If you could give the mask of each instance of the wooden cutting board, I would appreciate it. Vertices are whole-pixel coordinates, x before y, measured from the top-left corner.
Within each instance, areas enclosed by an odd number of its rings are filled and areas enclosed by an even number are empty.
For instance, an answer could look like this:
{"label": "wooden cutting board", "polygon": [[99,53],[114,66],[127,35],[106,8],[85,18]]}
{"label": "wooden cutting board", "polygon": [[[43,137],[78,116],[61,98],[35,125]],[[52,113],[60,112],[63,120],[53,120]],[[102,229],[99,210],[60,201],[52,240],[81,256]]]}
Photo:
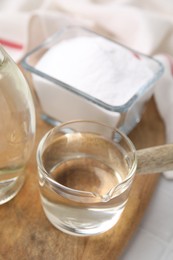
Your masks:
{"label": "wooden cutting board", "polygon": [[[54,228],[45,217],[40,203],[37,176],[37,171],[35,155],[37,146],[39,141],[44,134],[51,127],[42,122],[38,116],[37,126],[37,130],[35,148],[26,169],[27,178],[22,189],[14,199],[0,207],[0,260],[20,260],[40,260],[52,260],[56,259],[61,260],[113,260],[118,259],[128,243],[145,212],[145,210],[150,200],[159,179],[159,174],[136,176],[127,206],[118,224],[109,231],[101,235],[83,238],[70,236],[63,233]],[[156,109],[153,99],[147,104],[146,110],[141,121],[130,135],[131,140],[133,141],[137,149],[157,145],[164,144],[164,127]]]}

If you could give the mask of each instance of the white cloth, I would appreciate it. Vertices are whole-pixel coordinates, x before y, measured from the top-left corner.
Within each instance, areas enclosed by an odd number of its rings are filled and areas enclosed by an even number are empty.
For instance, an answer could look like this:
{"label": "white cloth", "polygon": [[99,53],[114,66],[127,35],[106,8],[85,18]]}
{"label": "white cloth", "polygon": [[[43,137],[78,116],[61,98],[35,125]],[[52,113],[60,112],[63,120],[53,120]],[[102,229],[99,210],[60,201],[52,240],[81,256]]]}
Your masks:
{"label": "white cloth", "polygon": [[[173,60],[171,56],[167,55],[160,55],[156,57],[161,61],[165,68],[165,71],[163,76],[159,81],[155,90],[155,94],[154,94],[158,109],[165,125],[166,137],[166,142],[169,143],[173,143],[173,114],[172,116],[173,108]],[[165,177],[172,180],[173,178],[173,171],[168,171],[164,173]]]}
{"label": "white cloth", "polygon": [[[173,55],[173,0],[91,0],[29,0],[0,0],[0,41],[15,60],[19,61],[23,54],[38,44],[44,39],[65,25],[72,24],[76,24],[83,25],[101,33],[109,35],[114,39],[136,50],[149,55],[152,55],[159,59],[165,65],[165,73],[158,83],[155,89],[155,98],[158,109],[165,124],[167,142],[173,142],[173,63],[172,59]],[[161,184],[164,188],[159,188],[148,212],[148,218],[143,220],[142,229],[146,232],[142,233],[138,229],[138,234],[130,246],[124,259],[133,260],[139,259],[142,254],[149,260],[160,259],[172,259],[171,250],[171,245],[164,257],[159,257],[159,253],[155,254],[156,258],[152,257],[159,248],[148,246],[145,237],[148,225],[152,223],[152,230],[160,229],[163,224],[159,225],[160,218],[152,214],[157,211],[159,207],[166,207],[164,199],[160,200],[159,193],[168,188],[170,191],[173,184],[162,178]],[[164,232],[169,232],[170,226],[170,218],[167,218],[164,228]],[[171,202],[167,207],[167,215],[173,215],[173,210],[170,212]],[[173,178],[173,173],[169,172],[164,174],[168,178]],[[156,237],[151,236],[154,241]],[[156,219],[153,222],[153,215]],[[151,223],[149,220],[149,215],[151,218]],[[142,240],[138,241],[139,236]],[[161,211],[165,212],[165,208]],[[162,238],[164,241],[164,234]]]}
{"label": "white cloth", "polygon": [[[101,0],[84,0],[86,1],[66,0],[62,1],[58,0],[42,0],[36,1],[16,0],[11,2],[10,0],[1,0],[0,7],[0,42],[6,41],[6,46],[7,50],[15,60],[19,60],[25,52],[31,49],[47,37],[65,25],[72,24],[77,24],[84,25],[100,32],[107,33],[120,42],[134,49],[149,55],[161,55],[157,57],[162,61],[166,68],[164,76],[158,84],[158,90],[156,87],[156,102],[161,115],[165,123],[167,138],[167,142],[173,142],[173,120],[170,112],[173,107],[173,78],[170,64],[173,54],[173,2],[160,0],[147,0],[143,1],[133,0],[111,0],[107,1]],[[166,178],[173,178],[173,172],[165,173]],[[18,48],[10,47],[11,43],[18,43]],[[165,86],[166,88],[167,102],[162,98],[165,93]]]}

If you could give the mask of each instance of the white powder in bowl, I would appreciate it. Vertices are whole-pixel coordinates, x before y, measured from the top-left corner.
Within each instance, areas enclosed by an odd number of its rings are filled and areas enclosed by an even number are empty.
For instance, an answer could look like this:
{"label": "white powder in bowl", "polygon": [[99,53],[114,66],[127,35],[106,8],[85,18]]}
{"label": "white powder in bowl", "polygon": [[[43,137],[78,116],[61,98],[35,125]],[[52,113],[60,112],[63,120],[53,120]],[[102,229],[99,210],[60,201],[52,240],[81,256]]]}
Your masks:
{"label": "white powder in bowl", "polygon": [[45,53],[39,61],[36,66],[37,69],[55,78],[100,100],[110,105],[118,106],[127,102],[132,96],[138,92],[141,87],[145,85],[147,81],[153,77],[153,73],[144,60],[138,57],[132,52],[101,37],[86,37],[83,36],[65,40],[51,48]]}

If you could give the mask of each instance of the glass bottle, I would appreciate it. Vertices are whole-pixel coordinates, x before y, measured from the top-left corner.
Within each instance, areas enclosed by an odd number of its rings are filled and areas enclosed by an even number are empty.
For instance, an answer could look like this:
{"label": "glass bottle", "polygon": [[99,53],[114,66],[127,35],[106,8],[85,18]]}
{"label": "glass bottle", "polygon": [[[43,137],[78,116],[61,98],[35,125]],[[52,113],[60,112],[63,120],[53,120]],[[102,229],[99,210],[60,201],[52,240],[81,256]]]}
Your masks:
{"label": "glass bottle", "polygon": [[0,45],[0,205],[12,199],[18,192],[21,188],[24,182],[26,173],[25,172],[25,166],[31,154],[33,148],[35,133],[35,112],[34,105],[30,89],[22,73],[16,64],[9,56],[4,49]]}

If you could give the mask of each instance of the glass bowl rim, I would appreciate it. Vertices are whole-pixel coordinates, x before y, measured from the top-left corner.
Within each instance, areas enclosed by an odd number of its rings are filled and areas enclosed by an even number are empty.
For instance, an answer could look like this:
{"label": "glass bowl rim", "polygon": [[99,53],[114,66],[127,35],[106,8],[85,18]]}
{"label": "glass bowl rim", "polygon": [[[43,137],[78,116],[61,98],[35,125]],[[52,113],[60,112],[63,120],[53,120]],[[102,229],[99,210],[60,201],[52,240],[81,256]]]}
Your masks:
{"label": "glass bowl rim", "polygon": [[[88,29],[80,26],[66,26],[61,29],[50,36],[44,41],[26,54],[21,61],[21,65],[22,65],[24,69],[53,83],[89,101],[102,108],[112,112],[120,112],[120,113],[128,111],[131,106],[135,103],[140,96],[141,96],[160,78],[164,71],[164,67],[162,63],[158,60],[154,58],[151,56],[141,53],[130,48],[109,38]],[[121,105],[115,106],[109,104],[104,102],[103,101],[92,96],[68,84],[53,77],[52,77],[45,73],[35,68],[34,66],[30,65],[28,61],[29,57],[41,49],[45,47],[56,39],[61,36],[69,30],[75,30],[73,29],[82,30],[95,36],[103,37],[111,42],[120,46],[136,54],[144,57],[153,61],[158,66],[158,70],[155,72],[153,77],[149,79],[146,83],[141,86],[138,92],[131,97],[128,101]]]}

